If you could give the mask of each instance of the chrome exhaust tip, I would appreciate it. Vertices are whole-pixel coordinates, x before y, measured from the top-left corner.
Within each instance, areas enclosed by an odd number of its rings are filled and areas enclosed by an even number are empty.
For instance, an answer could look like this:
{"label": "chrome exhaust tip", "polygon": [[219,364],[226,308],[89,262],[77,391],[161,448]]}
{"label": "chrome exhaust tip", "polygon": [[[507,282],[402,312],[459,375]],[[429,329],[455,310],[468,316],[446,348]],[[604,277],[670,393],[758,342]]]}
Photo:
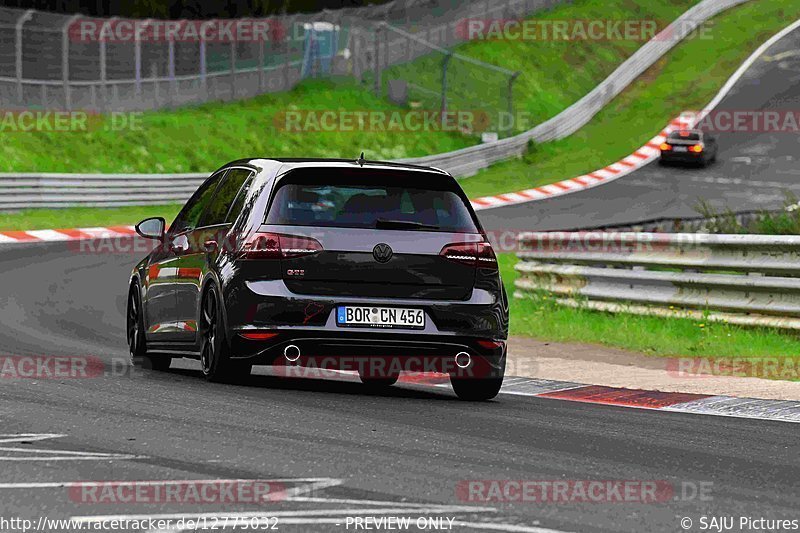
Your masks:
{"label": "chrome exhaust tip", "polygon": [[301,354],[300,348],[295,345],[289,345],[285,347],[283,354],[286,360],[290,362],[296,362],[300,358]]}
{"label": "chrome exhaust tip", "polygon": [[464,352],[459,352],[455,357],[454,361],[458,368],[465,369],[470,366],[471,362],[471,357],[468,353]]}

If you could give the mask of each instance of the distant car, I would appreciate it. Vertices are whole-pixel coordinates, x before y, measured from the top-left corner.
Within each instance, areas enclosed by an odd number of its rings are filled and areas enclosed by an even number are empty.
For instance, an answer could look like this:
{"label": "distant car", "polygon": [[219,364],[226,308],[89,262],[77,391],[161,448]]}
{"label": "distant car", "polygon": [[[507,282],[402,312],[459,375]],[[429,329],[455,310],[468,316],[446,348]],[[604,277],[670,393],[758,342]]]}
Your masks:
{"label": "distant car", "polygon": [[661,164],[672,163],[694,163],[705,166],[716,161],[718,149],[717,140],[708,133],[698,130],[679,130],[670,133],[665,142],[660,145],[660,160]]}
{"label": "distant car", "polygon": [[436,371],[448,373],[454,390],[461,399],[486,400],[498,394],[505,372],[508,326],[508,298],[501,281],[496,256],[464,192],[453,177],[438,169],[380,162],[336,160],[251,159],[227,164],[205,181],[166,231],[164,218],[150,218],[137,225],[138,234],[161,244],[134,268],[128,287],[127,331],[132,363],[167,370],[173,357],[199,358],[204,376],[211,381],[231,381],[249,374],[253,365],[310,366],[317,357],[335,365],[346,362],[370,386],[391,386],[402,371]]}

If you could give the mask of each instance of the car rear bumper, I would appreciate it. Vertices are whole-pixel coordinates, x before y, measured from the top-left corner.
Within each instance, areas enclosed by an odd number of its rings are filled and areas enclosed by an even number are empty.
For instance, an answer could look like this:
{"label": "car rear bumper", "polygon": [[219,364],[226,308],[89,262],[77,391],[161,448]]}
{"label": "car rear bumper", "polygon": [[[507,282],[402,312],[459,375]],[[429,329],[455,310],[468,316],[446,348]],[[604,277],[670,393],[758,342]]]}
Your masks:
{"label": "car rear bumper", "polygon": [[706,160],[706,153],[704,152],[699,153],[691,152],[676,152],[672,151],[664,152],[662,150],[660,157],[662,161],[667,162],[699,163]]}
{"label": "car rear bumper", "polygon": [[[448,335],[427,335],[380,331],[342,330],[330,331],[313,329],[291,328],[269,330],[276,335],[268,340],[251,340],[243,337],[241,333],[254,332],[254,327],[234,328],[230,341],[234,358],[247,361],[255,365],[295,365],[329,369],[355,370],[364,365],[390,367],[403,372],[438,372],[475,375],[479,377],[490,377],[502,372],[505,363],[506,349],[505,339],[497,339]],[[283,355],[287,346],[296,346],[299,350],[299,360],[291,361]],[[469,354],[471,368],[463,368],[456,364],[456,354]],[[266,331],[258,327],[259,332]]]}
{"label": "car rear bumper", "polygon": [[[436,338],[449,339],[456,337],[467,337],[489,339],[506,339],[508,330],[508,311],[501,289],[497,294],[483,289],[474,289],[469,299],[461,301],[418,299],[342,297],[303,295],[292,293],[281,280],[257,282],[246,282],[230,287],[225,296],[226,322],[229,331],[247,329],[288,332],[302,331],[304,335],[325,337],[332,335],[338,338],[363,338],[369,340],[382,338],[432,340]],[[422,309],[425,315],[425,327],[421,329],[391,329],[360,327],[338,327],[336,320],[336,308],[344,305]]]}

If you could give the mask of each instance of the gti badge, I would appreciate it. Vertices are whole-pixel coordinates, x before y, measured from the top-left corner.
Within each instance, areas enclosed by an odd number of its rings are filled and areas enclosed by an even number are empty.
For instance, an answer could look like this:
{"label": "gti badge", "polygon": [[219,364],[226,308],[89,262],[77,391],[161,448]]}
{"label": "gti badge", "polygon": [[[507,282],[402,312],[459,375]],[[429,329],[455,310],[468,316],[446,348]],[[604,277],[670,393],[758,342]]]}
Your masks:
{"label": "gti badge", "polygon": [[390,246],[384,243],[378,243],[373,249],[373,255],[375,260],[380,263],[386,263],[391,259],[393,255],[393,251]]}

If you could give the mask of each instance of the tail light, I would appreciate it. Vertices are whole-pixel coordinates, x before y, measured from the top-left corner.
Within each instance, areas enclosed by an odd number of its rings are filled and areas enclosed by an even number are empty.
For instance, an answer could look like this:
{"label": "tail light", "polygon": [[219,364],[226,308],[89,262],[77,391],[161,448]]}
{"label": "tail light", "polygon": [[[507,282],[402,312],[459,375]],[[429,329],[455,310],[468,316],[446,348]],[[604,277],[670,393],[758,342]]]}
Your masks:
{"label": "tail light", "polygon": [[689,149],[691,152],[698,153],[702,153],[704,147],[702,144],[699,144],[691,146],[690,145]]}
{"label": "tail light", "polygon": [[663,151],[669,151],[673,148],[672,147],[670,144],[666,143],[662,143],[660,146],[660,150]]}
{"label": "tail light", "polygon": [[242,246],[243,259],[285,259],[306,256],[322,251],[323,247],[317,240],[309,237],[271,233],[255,233]]}
{"label": "tail light", "polygon": [[497,258],[490,243],[486,242],[480,242],[478,243],[457,243],[449,244],[443,247],[439,255],[447,260],[480,268],[497,268]]}

